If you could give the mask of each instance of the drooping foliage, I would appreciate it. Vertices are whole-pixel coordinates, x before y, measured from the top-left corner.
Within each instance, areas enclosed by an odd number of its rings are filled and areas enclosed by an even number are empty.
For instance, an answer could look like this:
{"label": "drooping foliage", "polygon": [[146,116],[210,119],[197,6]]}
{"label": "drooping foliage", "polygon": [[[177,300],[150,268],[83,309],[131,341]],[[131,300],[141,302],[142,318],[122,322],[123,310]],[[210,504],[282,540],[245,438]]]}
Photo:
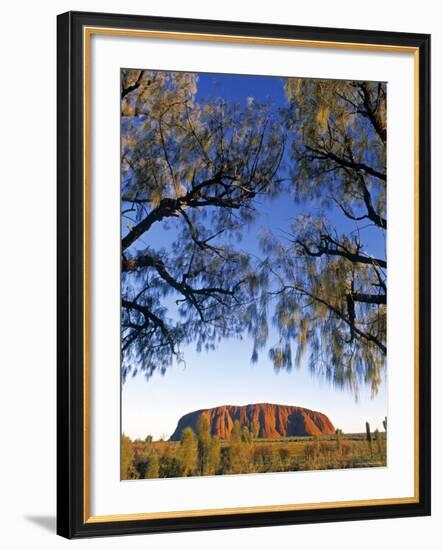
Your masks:
{"label": "drooping foliage", "polygon": [[[182,361],[181,347],[191,344],[198,350],[213,349],[221,339],[248,333],[255,341],[252,360],[257,360],[259,351],[270,346],[269,354],[275,368],[291,368],[307,357],[310,368],[340,387],[347,387],[356,392],[361,380],[370,385],[374,395],[380,383],[386,356],[386,127],[386,84],[380,83],[286,78],[285,91],[290,106],[284,111],[252,100],[243,106],[223,99],[196,100],[198,78],[196,74],[124,69],[121,74],[122,282],[122,375],[164,371],[175,361]],[[262,233],[260,258],[251,254],[240,242],[245,228],[253,225],[259,216],[259,204],[282,193],[305,213],[292,220],[289,235]],[[277,342],[270,341],[269,321],[271,317],[277,332]],[[284,184],[289,172],[291,185]]]}
{"label": "drooping foliage", "polygon": [[285,240],[266,233],[262,246],[270,257],[266,267],[273,277],[274,287],[271,293],[276,299],[274,321],[279,333],[279,341],[269,351],[276,368],[297,366],[307,352],[311,370],[323,374],[336,385],[356,390],[361,379],[370,385],[375,394],[381,380],[386,354],[386,270],[385,243],[387,223],[386,216],[386,85],[381,83],[287,79],[285,87],[290,106],[287,112],[287,124],[293,140],[291,146],[293,192],[297,205],[306,205],[306,213],[293,220],[289,237]]}
{"label": "drooping foliage", "polygon": [[[122,137],[121,163],[122,183],[122,334],[123,377],[141,370],[148,375],[157,369],[164,371],[174,360],[181,361],[180,345],[192,343],[198,350],[213,347],[220,338],[241,334],[248,325],[244,315],[265,281],[260,280],[251,257],[237,246],[243,228],[255,218],[254,198],[263,195],[270,196],[279,190],[278,170],[283,156],[284,134],[281,125],[269,107],[252,103],[244,107],[219,100],[195,102],[197,76],[189,73],[124,70],[121,75]],[[171,235],[167,243],[167,228]]]}

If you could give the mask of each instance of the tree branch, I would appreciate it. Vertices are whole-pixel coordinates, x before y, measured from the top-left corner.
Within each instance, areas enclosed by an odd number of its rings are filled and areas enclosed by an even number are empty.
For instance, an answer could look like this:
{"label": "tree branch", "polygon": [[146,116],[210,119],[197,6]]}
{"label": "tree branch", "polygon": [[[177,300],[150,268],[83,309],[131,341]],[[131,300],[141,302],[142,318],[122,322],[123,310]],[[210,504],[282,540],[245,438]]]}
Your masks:
{"label": "tree branch", "polygon": [[378,294],[356,293],[352,293],[351,295],[354,302],[360,302],[364,303],[373,304],[386,305],[386,294]]}
{"label": "tree branch", "polygon": [[[310,248],[304,241],[297,239],[294,242],[300,246],[305,254],[312,257],[320,257],[324,255],[331,256],[340,256],[345,258],[354,263],[360,263],[368,265],[377,265],[383,268],[387,268],[387,263],[384,259],[374,258],[349,251],[346,247],[334,240],[329,235],[321,235],[321,241],[327,243],[324,245],[320,243],[316,245],[317,250],[315,251]],[[336,248],[330,248],[329,243],[334,244]]]}
{"label": "tree branch", "polygon": [[367,209],[367,214],[368,218],[372,221],[378,226],[384,229],[387,229],[387,220],[378,214],[375,210],[373,206],[371,195],[366,185],[363,176],[359,177],[361,185],[363,194],[363,199]]}
{"label": "tree branch", "polygon": [[305,145],[305,148],[309,151],[315,155],[310,156],[312,160],[331,160],[335,162],[341,166],[347,168],[357,171],[363,171],[368,174],[373,176],[383,181],[386,181],[387,175],[363,163],[337,156],[337,155],[330,151],[326,151],[317,149],[308,145]]}
{"label": "tree branch", "polygon": [[[162,260],[154,258],[148,254],[144,254],[136,258],[130,259],[123,258],[121,266],[122,272],[129,272],[137,270],[144,267],[151,267],[155,269],[160,277],[192,304],[197,311],[202,321],[206,321],[203,309],[204,299],[211,298],[218,300],[217,294],[231,297],[237,304],[239,301],[235,295],[236,290],[245,280],[240,280],[233,288],[229,289],[213,286],[202,288],[194,288],[187,283],[184,278],[181,282],[176,280],[167,269]],[[200,302],[196,297],[200,296]]]}
{"label": "tree branch", "polygon": [[[122,307],[135,310],[142,314],[145,318],[146,322],[138,327],[138,333],[149,325],[149,321],[159,328],[166,339],[171,348],[172,353],[176,354],[175,348],[175,344],[172,336],[170,332],[163,321],[146,307],[141,305],[136,302],[132,302],[127,300],[123,298],[121,302]],[[132,340],[127,344],[128,346],[132,341]]]}
{"label": "tree branch", "polygon": [[[239,209],[245,201],[249,200],[255,196],[256,192],[253,190],[248,190],[238,194],[235,194],[238,188],[231,183],[236,179],[226,176],[226,178],[231,181],[229,185],[223,182],[224,175],[220,171],[212,177],[192,187],[190,191],[184,195],[175,199],[173,198],[163,198],[157,207],[149,213],[146,217],[130,230],[122,240],[122,251],[126,250],[131,245],[156,222],[168,217],[178,217],[182,209],[187,206],[196,208],[206,206],[213,206],[222,208]],[[216,185],[224,187],[224,191],[218,195],[209,195],[204,192],[205,188]]]}
{"label": "tree branch", "polygon": [[130,93],[134,91],[140,87],[142,79],[144,75],[145,71],[141,70],[137,79],[134,84],[127,86],[126,88],[122,85],[121,99],[123,99]]}
{"label": "tree branch", "polygon": [[370,342],[376,345],[381,351],[386,356],[387,348],[377,337],[370,333],[366,333],[361,330],[344,315],[339,309],[335,307],[325,300],[315,295],[303,288],[297,285],[285,285],[282,291],[290,289],[305,295],[318,302],[325,306],[339,318],[349,326],[353,333]]}
{"label": "tree branch", "polygon": [[369,119],[374,129],[383,143],[385,144],[387,139],[387,131],[384,125],[382,125],[381,121],[376,113],[378,107],[374,107],[372,103],[370,94],[368,90],[366,82],[362,82],[357,84],[361,92],[360,96],[363,102],[364,110],[360,110],[359,112]]}

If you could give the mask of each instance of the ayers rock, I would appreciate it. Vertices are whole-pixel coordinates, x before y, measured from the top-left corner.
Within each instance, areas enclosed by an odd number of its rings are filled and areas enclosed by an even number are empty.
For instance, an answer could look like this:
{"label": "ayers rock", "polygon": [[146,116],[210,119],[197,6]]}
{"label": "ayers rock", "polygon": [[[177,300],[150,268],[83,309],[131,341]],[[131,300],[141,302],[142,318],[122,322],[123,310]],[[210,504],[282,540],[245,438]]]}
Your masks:
{"label": "ayers rock", "polygon": [[259,438],[277,438],[291,436],[305,436],[335,434],[335,428],[329,419],[325,414],[300,407],[263,403],[240,406],[226,405],[208,409],[203,409],[188,413],[180,418],[176,429],[170,438],[171,441],[177,441],[181,439],[182,430],[190,426],[196,433],[199,416],[205,413],[209,418],[212,436],[216,435],[222,439],[229,439],[235,420],[239,420],[242,427],[246,427],[252,432],[256,430]]}

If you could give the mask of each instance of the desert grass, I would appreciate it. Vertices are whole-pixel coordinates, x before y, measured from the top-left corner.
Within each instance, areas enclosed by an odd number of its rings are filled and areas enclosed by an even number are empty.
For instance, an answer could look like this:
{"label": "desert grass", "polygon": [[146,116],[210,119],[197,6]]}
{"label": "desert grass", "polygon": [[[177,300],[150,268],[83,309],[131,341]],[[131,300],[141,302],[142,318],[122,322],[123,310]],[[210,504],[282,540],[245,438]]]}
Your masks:
{"label": "desert grass", "polygon": [[234,445],[228,440],[222,440],[220,444],[219,457],[216,467],[212,469],[208,468],[205,475],[197,466],[199,457],[195,454],[195,468],[184,468],[181,457],[181,443],[173,441],[129,440],[127,450],[131,458],[126,471],[122,471],[122,479],[142,479],[148,477],[181,477],[186,476],[261,473],[320,470],[374,467],[386,467],[387,438],[385,433],[380,434],[376,441],[368,441],[365,434],[360,434],[339,434],[328,436],[302,437],[291,437],[276,439],[254,439]]}

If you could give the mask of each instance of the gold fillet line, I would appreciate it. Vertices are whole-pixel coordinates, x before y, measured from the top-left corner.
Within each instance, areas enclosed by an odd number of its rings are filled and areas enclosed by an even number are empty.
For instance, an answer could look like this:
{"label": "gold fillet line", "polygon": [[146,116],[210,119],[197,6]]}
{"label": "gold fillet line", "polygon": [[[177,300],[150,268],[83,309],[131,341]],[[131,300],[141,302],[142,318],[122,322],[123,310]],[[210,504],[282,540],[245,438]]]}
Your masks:
{"label": "gold fillet line", "polygon": [[308,40],[262,37],[250,37],[246,36],[180,32],[159,31],[128,29],[118,29],[102,27],[85,27],[86,30],[92,34],[103,35],[169,39],[232,43],[240,43],[279,46],[291,46],[353,50],[380,51],[402,53],[415,53],[416,48],[409,46],[402,46],[383,44],[371,44],[351,42],[338,42],[315,40]]}
{"label": "gold fillet line", "polygon": [[[84,163],[84,278],[84,388],[84,523],[94,523],[187,517],[199,517],[221,515],[338,508],[357,506],[373,506],[415,503],[419,501],[419,264],[419,68],[419,48],[412,47],[343,42],[311,41],[305,40],[194,33],[107,28],[103,27],[83,27],[84,88]],[[92,34],[119,36],[238,43],[265,45],[324,48],[414,54],[414,244],[414,272],[415,276],[414,293],[414,340],[415,344],[414,365],[414,496],[410,497],[313,503],[227,508],[164,512],[91,516],[90,509],[91,500],[90,483],[90,424],[91,420],[90,411],[90,321],[90,217],[91,213],[90,202],[90,122],[91,90],[90,86],[91,70],[90,42]]]}
{"label": "gold fillet line", "polygon": [[420,283],[419,276],[420,253],[419,230],[419,174],[420,162],[419,109],[419,77],[420,73],[419,56],[418,49],[414,54],[414,435],[414,463],[415,467],[414,484],[414,495],[419,501],[419,439],[420,441],[419,428],[420,403],[419,396],[420,343],[419,326],[420,316],[419,299],[419,287]]}

